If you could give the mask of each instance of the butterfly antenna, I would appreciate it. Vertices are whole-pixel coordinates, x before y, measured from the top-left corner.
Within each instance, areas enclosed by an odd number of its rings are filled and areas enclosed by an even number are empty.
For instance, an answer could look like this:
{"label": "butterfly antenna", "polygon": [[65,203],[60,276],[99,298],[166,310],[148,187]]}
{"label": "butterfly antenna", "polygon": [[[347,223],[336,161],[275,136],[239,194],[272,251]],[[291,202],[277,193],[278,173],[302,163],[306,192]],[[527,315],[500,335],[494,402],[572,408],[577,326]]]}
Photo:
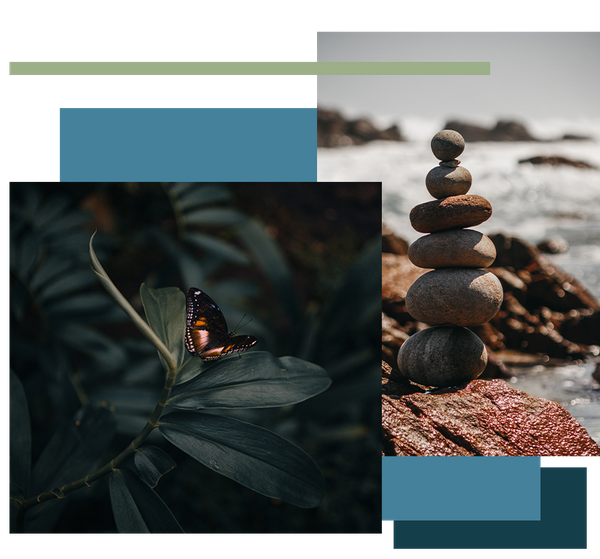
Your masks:
{"label": "butterfly antenna", "polygon": [[235,331],[238,331],[254,319],[251,318],[246,322],[243,324],[241,324],[244,319],[246,315],[245,313],[242,318],[240,320],[237,327],[236,327]]}

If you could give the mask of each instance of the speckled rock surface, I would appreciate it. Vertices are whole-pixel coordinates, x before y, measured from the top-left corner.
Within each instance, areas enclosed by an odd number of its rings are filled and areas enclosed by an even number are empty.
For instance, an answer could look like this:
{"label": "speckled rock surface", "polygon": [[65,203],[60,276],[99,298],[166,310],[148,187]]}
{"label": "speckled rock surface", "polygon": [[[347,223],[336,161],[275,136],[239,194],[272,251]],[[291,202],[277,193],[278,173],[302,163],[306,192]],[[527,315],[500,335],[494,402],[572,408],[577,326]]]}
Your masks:
{"label": "speckled rock surface", "polygon": [[485,268],[491,265],[496,257],[496,249],[494,243],[483,233],[469,229],[453,229],[445,231],[437,232],[421,237],[411,244],[408,250],[408,255],[411,262],[417,266],[425,268],[445,268],[450,267]]}
{"label": "speckled rock surface", "polygon": [[484,370],[487,363],[487,351],[481,339],[466,328],[450,326],[436,326],[418,332],[409,337],[401,346],[397,359],[398,368],[405,377],[412,381],[425,386],[442,387],[456,386],[478,378]]}
{"label": "speckled rock surface", "polygon": [[488,200],[480,196],[467,194],[465,195],[451,196],[417,205],[410,211],[410,219],[412,227],[420,233],[430,233],[455,228],[461,228],[475,226],[482,223],[492,216],[492,207]]}
{"label": "speckled rock surface", "polygon": [[511,386],[503,380],[474,380],[462,388],[428,393],[409,382],[384,364],[383,369],[382,405],[383,455],[388,456],[600,456],[600,447],[580,424],[560,405],[545,399],[532,396]]}
{"label": "speckled rock surface", "polygon": [[465,140],[457,131],[445,129],[439,132],[432,138],[431,147],[433,153],[435,157],[443,161],[448,161],[457,158],[463,151],[465,147]]}
{"label": "speckled rock surface", "polygon": [[455,167],[445,166],[437,166],[430,170],[426,177],[426,188],[433,197],[438,199],[451,196],[467,194],[472,184],[472,177],[470,173],[466,168],[459,166]]}
{"label": "speckled rock surface", "polygon": [[493,273],[487,270],[459,268],[459,269],[446,268],[433,270],[419,277],[410,287],[406,296],[406,306],[407,310],[413,318],[430,325],[452,324],[459,326],[477,326],[489,321],[499,311],[503,298],[503,291],[501,283]]}

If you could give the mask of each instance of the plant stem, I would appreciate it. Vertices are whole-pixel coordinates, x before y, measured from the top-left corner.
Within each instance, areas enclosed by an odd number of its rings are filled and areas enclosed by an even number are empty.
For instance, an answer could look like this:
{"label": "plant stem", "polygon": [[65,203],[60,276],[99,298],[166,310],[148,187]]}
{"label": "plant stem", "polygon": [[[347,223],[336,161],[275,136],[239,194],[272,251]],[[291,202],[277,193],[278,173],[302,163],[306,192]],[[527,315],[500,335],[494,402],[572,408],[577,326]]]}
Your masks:
{"label": "plant stem", "polygon": [[23,532],[24,528],[25,514],[29,509],[36,505],[54,498],[64,498],[67,494],[86,486],[91,486],[93,482],[109,474],[114,470],[128,457],[140,448],[153,429],[157,426],[159,418],[165,407],[173,385],[175,380],[175,374],[168,374],[158,402],[147,423],[137,437],[119,454],[109,462],[100,468],[82,478],[64,485],[59,488],[44,492],[35,497],[33,497],[22,502],[17,513],[17,532]]}
{"label": "plant stem", "polygon": [[67,494],[86,486],[90,486],[95,481],[112,472],[128,457],[140,448],[145,440],[156,426],[165,407],[177,374],[178,369],[176,359],[162,341],[143,319],[137,313],[112,282],[97,258],[91,244],[95,233],[91,237],[89,246],[90,254],[90,262],[92,269],[109,293],[123,309],[141,331],[157,348],[167,365],[167,376],[157,404],[148,421],[138,436],[118,455],[102,467],[82,478],[59,487],[42,493],[35,497],[22,501],[17,513],[17,532],[24,532],[25,514],[31,507],[54,498],[64,498]]}

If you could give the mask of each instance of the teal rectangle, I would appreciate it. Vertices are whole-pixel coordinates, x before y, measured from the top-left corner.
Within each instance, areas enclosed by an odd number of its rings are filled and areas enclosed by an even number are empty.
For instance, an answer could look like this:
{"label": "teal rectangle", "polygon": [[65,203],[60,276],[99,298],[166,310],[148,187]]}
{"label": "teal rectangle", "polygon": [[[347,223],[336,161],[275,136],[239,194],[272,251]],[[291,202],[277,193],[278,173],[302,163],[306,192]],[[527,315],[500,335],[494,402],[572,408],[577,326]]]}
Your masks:
{"label": "teal rectangle", "polygon": [[470,521],[474,520],[497,521],[535,521],[540,519],[540,457],[437,457],[382,457],[382,519],[401,521]]}
{"label": "teal rectangle", "polygon": [[253,182],[312,182],[317,180],[316,142],[316,108],[279,109],[74,109],[62,108],[60,112],[60,181],[146,182],[151,181]]}
{"label": "teal rectangle", "polygon": [[[394,523],[394,549],[587,549],[587,472],[585,468],[542,468],[540,477],[541,485],[541,517],[539,521],[508,521],[490,522],[479,519],[474,521],[437,522],[403,521]],[[493,484],[497,478],[490,478],[487,484]],[[521,505],[517,500],[513,506],[517,508]],[[493,495],[489,501],[494,502]]]}

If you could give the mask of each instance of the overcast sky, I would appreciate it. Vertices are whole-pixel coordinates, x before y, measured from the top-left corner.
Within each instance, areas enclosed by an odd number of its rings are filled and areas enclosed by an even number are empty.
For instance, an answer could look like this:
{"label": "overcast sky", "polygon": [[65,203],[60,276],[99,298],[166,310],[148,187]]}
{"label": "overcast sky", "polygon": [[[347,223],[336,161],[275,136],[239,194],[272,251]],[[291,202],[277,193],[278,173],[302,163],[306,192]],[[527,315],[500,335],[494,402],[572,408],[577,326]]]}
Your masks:
{"label": "overcast sky", "polygon": [[545,33],[494,33],[383,32],[379,33],[318,33],[318,61],[482,61],[491,63],[491,76],[318,76],[318,102],[320,107],[380,117],[416,116],[442,118],[600,118],[600,33]]}

